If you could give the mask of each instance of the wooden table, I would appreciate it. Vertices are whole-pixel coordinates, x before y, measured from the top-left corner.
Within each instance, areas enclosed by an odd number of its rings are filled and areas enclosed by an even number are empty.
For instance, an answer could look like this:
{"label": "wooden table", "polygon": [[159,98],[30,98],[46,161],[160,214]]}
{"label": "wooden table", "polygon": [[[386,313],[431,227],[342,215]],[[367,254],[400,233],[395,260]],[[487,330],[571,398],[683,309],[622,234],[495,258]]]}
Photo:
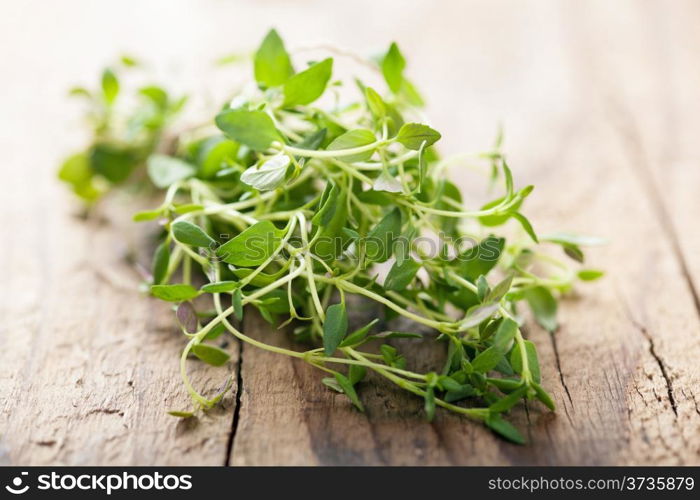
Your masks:
{"label": "wooden table", "polygon": [[[123,2],[113,5],[88,2],[2,2],[0,122],[2,244],[0,248],[0,464],[700,464],[700,233],[697,226],[700,213],[700,4],[696,1],[405,1]],[[496,438],[483,427],[441,410],[432,424],[423,420],[420,401],[388,385],[364,385],[359,392],[368,409],[364,415],[319,383],[321,375],[304,364],[231,342],[237,384],[222,406],[201,419],[178,422],[164,411],[188,405],[177,371],[177,358],[183,342],[167,305],[140,296],[130,256],[147,263],[148,227],[136,231],[129,219],[133,206],[123,195],[113,198],[98,221],[77,219],[78,205],[53,177],[60,157],[84,145],[77,104],[63,97],[70,84],[93,82],[102,64],[125,50],[152,62],[179,87],[222,97],[238,83],[233,70],[213,70],[210,60],[232,51],[253,48],[271,23],[278,27],[292,48],[311,42],[331,42],[366,54],[396,39],[409,59],[409,73],[429,97],[428,112],[443,135],[442,150],[447,153],[488,149],[499,120],[506,126],[506,150],[519,184],[538,186],[525,208],[540,233],[563,229],[609,238],[609,245],[589,252],[589,265],[607,270],[608,276],[561,303],[561,328],[553,336],[532,325],[527,334],[539,344],[544,381],[560,409],[555,415],[535,406],[515,411],[513,419],[527,434],[531,444],[517,447]],[[249,314],[244,327],[246,332],[285,346],[289,339]],[[218,387],[226,373],[191,363],[198,386]],[[437,354],[414,342],[409,349],[427,365]],[[478,191],[460,168],[451,173],[469,193]]]}

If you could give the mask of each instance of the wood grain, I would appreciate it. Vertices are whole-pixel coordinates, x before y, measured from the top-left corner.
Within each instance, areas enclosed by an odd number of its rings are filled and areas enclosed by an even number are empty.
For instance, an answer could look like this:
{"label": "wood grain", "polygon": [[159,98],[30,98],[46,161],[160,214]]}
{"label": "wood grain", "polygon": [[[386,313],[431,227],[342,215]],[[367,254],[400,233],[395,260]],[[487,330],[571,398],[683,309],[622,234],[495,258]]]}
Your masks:
{"label": "wood grain", "polygon": [[[155,2],[126,2],[113,14],[115,27],[95,22],[103,13],[92,2],[70,1],[61,7],[81,20],[80,27],[59,23],[46,5],[37,21],[31,4],[7,7],[15,25],[2,31],[0,47],[24,47],[5,56],[15,69],[2,81],[0,143],[7,159],[2,164],[0,274],[3,278],[0,332],[0,464],[386,464],[700,464],[700,302],[700,235],[697,222],[700,155],[695,147],[700,128],[700,36],[698,3],[682,1],[365,2],[364,8],[340,2],[182,2],[166,12]],[[364,415],[320,383],[322,374],[300,362],[231,342],[233,361],[226,369],[211,369],[192,362],[192,376],[199,387],[218,387],[230,372],[241,381],[218,409],[199,421],[179,424],[163,412],[188,405],[177,372],[177,355],[183,344],[168,307],[138,295],[133,260],[144,262],[152,228],[136,228],[127,220],[134,203],[126,194],[112,200],[96,220],[78,220],[75,203],[52,178],[59,157],[80,144],[64,124],[76,113],[60,94],[70,83],[94,77],[99,64],[124,48],[147,57],[182,61],[176,80],[191,88],[228,91],[241,77],[234,68],[220,79],[201,61],[241,47],[252,47],[274,16],[292,48],[320,40],[366,52],[396,38],[409,58],[409,72],[429,98],[429,114],[442,134],[445,154],[488,147],[500,118],[506,128],[506,149],[518,183],[538,186],[524,210],[542,234],[563,229],[606,237],[610,244],[588,252],[589,266],[606,269],[609,276],[561,302],[559,331],[552,336],[531,324],[527,332],[539,347],[544,382],[559,406],[555,415],[534,404],[514,412],[513,421],[527,432],[530,444],[520,448],[497,439],[481,426],[441,410],[432,424],[423,421],[421,401],[382,381],[361,384],[359,392],[368,409]],[[410,340],[399,343],[416,368],[438,365],[445,354],[427,342]],[[247,334],[291,348],[289,336],[248,313],[244,326]],[[451,172],[477,206],[482,187],[460,167]],[[129,24],[132,45],[119,46],[119,27]]]}
{"label": "wood grain", "polygon": [[[224,462],[231,420],[232,395],[207,419],[178,422],[164,412],[170,409],[187,409],[190,403],[181,386],[176,362],[182,343],[173,327],[173,313],[159,303],[139,295],[133,265],[128,264],[131,243],[148,240],[143,230],[134,236],[133,223],[111,219],[79,220],[69,213],[49,209],[56,197],[46,197],[40,228],[19,220],[5,229],[24,243],[23,252],[3,252],[1,260],[6,289],[13,293],[3,301],[2,358],[2,401],[0,421],[3,461],[15,464],[77,464],[84,465],[127,464],[143,465],[156,463],[187,464],[194,454],[202,463],[218,465]],[[191,376],[198,386],[215,388],[223,384],[227,373],[208,370],[200,363],[192,363]],[[235,370],[237,347],[233,345],[233,365],[228,371]],[[29,196],[19,185],[14,194]],[[70,239],[53,228],[70,233]]]}

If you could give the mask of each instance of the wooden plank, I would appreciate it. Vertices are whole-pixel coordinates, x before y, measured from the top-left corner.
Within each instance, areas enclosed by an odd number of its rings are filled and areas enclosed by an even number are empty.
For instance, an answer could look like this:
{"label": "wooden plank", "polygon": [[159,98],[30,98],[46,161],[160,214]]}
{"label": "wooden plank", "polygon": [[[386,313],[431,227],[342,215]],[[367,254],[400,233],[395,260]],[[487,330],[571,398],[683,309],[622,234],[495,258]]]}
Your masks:
{"label": "wooden plank", "polygon": [[[33,23],[15,6],[18,29],[3,31],[12,41],[0,45],[33,49],[7,56],[14,70],[5,76],[0,144],[6,153],[0,209],[9,244],[0,245],[0,273],[4,276],[0,331],[0,463],[29,464],[497,464],[700,464],[700,435],[697,302],[692,293],[700,279],[700,238],[697,231],[699,159],[695,144],[700,131],[697,2],[453,2],[448,7],[425,0],[397,13],[392,3],[367,2],[367,10],[344,4],[303,4],[283,11],[291,47],[317,37],[348,47],[382,47],[390,37],[398,40],[409,58],[409,70],[429,98],[430,115],[443,133],[446,154],[488,145],[498,118],[505,119],[508,152],[518,180],[538,185],[526,208],[540,232],[567,229],[609,237],[610,246],[590,252],[591,264],[608,270],[610,276],[561,304],[562,326],[554,338],[531,326],[528,333],[539,345],[544,380],[560,407],[556,415],[535,406],[515,412],[514,421],[527,431],[532,444],[520,448],[496,439],[482,427],[441,411],[432,425],[423,421],[421,401],[387,384],[363,384],[359,391],[368,411],[362,415],[320,383],[321,374],[306,365],[245,346],[242,357],[242,403],[233,430],[235,391],[220,408],[198,422],[177,423],[163,411],[188,405],[177,371],[177,355],[183,343],[167,307],[133,293],[136,278],[123,256],[147,243],[143,232],[131,233],[119,207],[106,212],[106,221],[86,223],[72,218],[73,204],[52,178],[55,166],[74,133],[59,127],[74,110],[58,94],[72,82],[92,77],[97,62],[116,53],[120,27],[129,23],[138,57],[183,57],[182,80],[202,79],[202,59],[257,39],[267,26],[271,8],[213,3],[173,8],[158,44],[150,43],[153,23],[162,13],[157,3],[131,4],[115,11],[112,25],[84,22],[81,37],[60,37],[66,26]],[[415,340],[400,345],[422,367],[438,364],[443,353]],[[249,314],[245,332],[288,347],[289,339]],[[197,387],[218,387],[227,372],[191,364]],[[358,31],[368,10],[377,19],[397,19],[364,33],[358,46]],[[87,20],[102,15],[89,2],[69,4]],[[481,192],[459,169],[455,174],[470,195]],[[240,40],[230,40],[231,29],[214,29],[223,21],[236,23]],[[36,45],[38,25],[42,35],[62,43]],[[237,344],[229,346],[235,360],[229,370],[236,372]],[[182,32],[194,48],[182,51]],[[192,25],[191,12],[197,13],[202,29]],[[38,75],[51,74],[51,89]],[[114,200],[121,208],[132,201]]]}
{"label": "wooden plank", "polygon": [[[133,224],[124,218],[123,200],[117,201],[115,211],[123,214],[120,219],[104,213],[92,221],[79,220],[72,214],[78,205],[58,186],[46,187],[51,178],[48,171],[38,185],[41,196],[32,196],[38,188],[31,176],[16,176],[9,181],[8,190],[0,202],[0,209],[5,214],[3,232],[22,244],[0,247],[1,272],[5,278],[1,306],[0,347],[0,462],[7,464],[115,465],[184,464],[197,463],[219,465],[225,462],[235,388],[220,407],[202,419],[179,422],[165,411],[190,407],[179,376],[178,360],[183,341],[167,305],[144,297],[138,291],[139,280],[129,260],[137,244],[142,247],[149,239],[143,229],[135,233]],[[191,376],[198,387],[211,388],[211,396],[226,377],[226,371],[209,368],[201,363],[192,363]],[[232,345],[233,361],[230,370],[235,370],[238,345]],[[47,170],[52,170],[53,163],[46,160]]]}
{"label": "wooden plank", "polygon": [[[363,383],[359,394],[367,406],[365,415],[352,407],[346,396],[332,392],[319,382],[323,374],[301,361],[245,345],[243,351],[241,404],[239,422],[234,435],[231,463],[235,465],[287,464],[294,465],[374,465],[449,464],[448,451],[441,447],[440,438],[431,425],[422,419],[422,401],[408,396],[380,377],[371,377],[371,382]],[[277,331],[254,314],[249,314],[244,324],[247,330],[266,343],[291,348],[295,347],[286,331]]]}
{"label": "wooden plank", "polygon": [[[540,348],[546,386],[552,391],[560,409],[556,416],[533,406],[514,415],[516,422],[527,428],[531,443],[526,447],[517,447],[493,438],[485,429],[442,411],[432,426],[421,421],[420,402],[388,386],[366,387],[359,393],[368,406],[367,417],[353,411],[345,400],[340,408],[328,409],[340,397],[324,390],[310,368],[298,362],[279,362],[245,348],[243,362],[243,402],[232,455],[233,464],[315,463],[330,464],[374,463],[541,464],[699,464],[700,421],[692,394],[700,381],[695,361],[700,353],[696,339],[700,329],[692,297],[672,241],[657,236],[665,232],[657,201],[651,198],[638,172],[638,155],[623,136],[609,125],[614,113],[608,108],[614,81],[592,65],[611,45],[590,46],[591,33],[601,30],[611,36],[610,44],[639,41],[641,22],[622,22],[636,17],[635,2],[615,6],[587,3],[585,9],[554,8],[547,14],[552,5],[529,9],[539,24],[530,27],[502,10],[492,16],[510,29],[499,33],[499,45],[518,48],[518,53],[503,53],[499,63],[510,69],[509,82],[524,89],[524,95],[507,95],[512,86],[493,97],[515,113],[515,143],[508,148],[518,179],[538,186],[527,208],[538,228],[546,231],[564,228],[608,237],[610,245],[590,253],[594,265],[609,270],[609,277],[562,303],[560,330],[552,338],[534,326],[529,332]],[[433,91],[428,80],[426,93],[437,101],[434,108],[449,108],[450,115],[465,116],[478,96],[454,104],[452,95]],[[459,71],[480,47],[464,47],[452,65],[450,78],[457,82],[469,76]],[[494,25],[474,20],[462,28],[475,38],[487,38]],[[261,323],[252,322],[246,326],[268,341],[288,342]],[[467,136],[490,117],[472,116],[458,128]],[[408,349],[425,360],[438,360],[441,353],[419,346]],[[272,410],[277,393],[285,400],[282,414]],[[635,81],[622,67],[616,81]],[[690,110],[673,108],[681,124]],[[271,436],[267,446],[254,446],[262,436]],[[698,204],[687,197],[677,210]],[[675,19],[686,11],[681,7],[667,14]],[[536,57],[530,67],[519,62],[526,56]],[[535,73],[546,67],[546,76]]]}
{"label": "wooden plank", "polygon": [[[66,97],[66,90],[75,83],[97,83],[98,69],[121,52],[124,39],[117,31],[128,25],[142,50],[134,51],[137,57],[156,62],[164,48],[146,40],[163,9],[155,3],[124,5],[110,13],[111,23],[98,22],[105,12],[89,2],[73,2],[57,7],[28,3],[7,6],[6,19],[13,20],[0,32],[3,61],[13,69],[4,75],[0,97],[3,119],[0,125],[0,141],[3,151],[0,209],[2,220],[0,327],[0,464],[131,465],[168,464],[223,464],[226,460],[235,392],[230,393],[221,407],[199,421],[180,422],[164,412],[188,407],[189,399],[179,378],[178,361],[184,342],[167,304],[146,298],[138,291],[139,279],[127,259],[147,263],[153,228],[134,224],[128,219],[145,201],[123,196],[112,201],[93,222],[77,219],[78,203],[54,177],[63,156],[81,147],[86,125],[78,119],[81,104]],[[192,362],[191,375],[197,387],[218,389],[228,373]],[[180,11],[171,10],[180,28],[163,43],[172,44],[193,23],[185,5]],[[236,372],[237,345],[231,345],[233,360],[227,371]]]}

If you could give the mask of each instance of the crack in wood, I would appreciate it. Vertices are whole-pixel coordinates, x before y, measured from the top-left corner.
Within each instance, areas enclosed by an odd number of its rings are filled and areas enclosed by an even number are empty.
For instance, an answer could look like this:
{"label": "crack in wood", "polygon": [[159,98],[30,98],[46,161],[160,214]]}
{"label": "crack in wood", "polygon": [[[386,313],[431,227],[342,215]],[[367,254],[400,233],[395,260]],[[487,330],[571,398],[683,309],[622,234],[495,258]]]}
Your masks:
{"label": "crack in wood", "polygon": [[[561,366],[560,356],[554,332],[550,332],[549,334],[552,347],[555,357],[555,362],[556,366],[559,376],[560,381],[564,389],[570,404],[571,404],[572,408],[574,407],[573,400],[566,382]],[[572,427],[575,427],[575,425],[566,404],[564,404],[563,407],[568,420]]]}
{"label": "crack in wood", "polygon": [[[672,411],[677,418],[678,416],[677,403],[674,395],[672,382],[666,366],[661,357],[657,352],[653,338],[647,328],[636,320],[632,315],[632,313],[627,303],[622,299],[621,299],[625,312],[630,322],[643,336],[649,344],[649,352],[656,362],[665,381],[668,396]],[[643,400],[646,405],[646,401],[643,398]]]}
{"label": "crack in wood", "polygon": [[641,333],[646,337],[649,342],[649,352],[656,361],[661,371],[663,377],[666,383],[667,391],[672,410],[675,416],[678,416],[677,406],[673,391],[672,383],[667,371],[665,364],[656,351],[655,345],[652,338],[644,327],[640,329]]}
{"label": "crack in wood", "polygon": [[124,412],[119,409],[107,408],[96,408],[89,410],[85,415],[87,416],[95,414],[106,414],[108,415],[117,414],[120,416],[124,416]]}
{"label": "crack in wood", "polygon": [[242,371],[243,361],[244,343],[239,340],[239,349],[238,362],[236,372],[236,393],[230,433],[228,438],[224,460],[224,466],[230,466],[231,464],[233,448],[239,425],[240,420],[241,400],[243,388]]}

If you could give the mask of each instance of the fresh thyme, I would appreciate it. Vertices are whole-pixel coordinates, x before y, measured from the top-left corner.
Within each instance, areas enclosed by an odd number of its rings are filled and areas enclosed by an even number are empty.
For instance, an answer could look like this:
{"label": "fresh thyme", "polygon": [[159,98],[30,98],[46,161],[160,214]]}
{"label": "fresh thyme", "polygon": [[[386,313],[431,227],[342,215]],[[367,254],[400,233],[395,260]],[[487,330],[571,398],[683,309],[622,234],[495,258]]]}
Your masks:
{"label": "fresh thyme", "polygon": [[[191,355],[217,367],[226,364],[230,356],[214,342],[224,331],[261,349],[297,358],[325,372],[324,385],[347,396],[357,410],[365,410],[357,388],[369,370],[423,399],[428,420],[441,407],[482,422],[507,439],[520,444],[525,438],[501,416],[524,399],[537,399],[554,411],[554,403],[542,386],[536,346],[522,335],[519,305],[526,302],[538,322],[550,332],[556,329],[557,296],[570,290],[575,280],[599,279],[601,271],[574,268],[540,249],[539,243],[559,244],[574,261],[583,262],[582,246],[596,241],[566,234],[538,237],[521,209],[533,186],[516,187],[498,138],[493,149],[470,159],[485,164],[493,180],[503,184],[503,195],[480,208],[468,209],[459,190],[444,174],[454,159],[440,159],[434,145],[442,136],[422,119],[423,99],[404,73],[406,61],[394,43],[376,65],[389,90],[385,95],[357,80],[349,84],[333,80],[334,58],[322,59],[298,72],[276,31],[269,32],[254,56],[255,91],[237,96],[216,115],[214,124],[180,136],[168,152],[163,130],[185,101],[172,99],[159,86],[139,89],[142,105],[126,115],[112,112],[121,91],[114,71],[104,71],[101,92],[76,91],[90,100],[96,138],[87,151],[68,158],[59,175],[82,197],[92,203],[111,186],[138,178],[143,164],[153,185],[166,191],[160,207],[134,215],[137,221],[161,219],[166,230],[154,254],[150,294],[177,304],[176,315],[187,341],[180,358],[181,376],[195,407],[190,411],[172,411],[173,416],[189,417],[218,403],[229,385],[213,399],[206,398],[189,381],[186,366]],[[292,324],[296,340],[317,345],[303,351],[284,349],[247,336],[237,325],[248,305],[274,326]],[[445,364],[428,373],[414,372],[390,338],[427,336],[447,347]],[[376,304],[383,314],[350,332],[347,305],[351,295]],[[400,315],[417,325],[414,332],[379,331],[379,326]],[[494,231],[513,220],[523,237],[506,240]],[[357,99],[349,104],[326,98],[330,88]]]}

